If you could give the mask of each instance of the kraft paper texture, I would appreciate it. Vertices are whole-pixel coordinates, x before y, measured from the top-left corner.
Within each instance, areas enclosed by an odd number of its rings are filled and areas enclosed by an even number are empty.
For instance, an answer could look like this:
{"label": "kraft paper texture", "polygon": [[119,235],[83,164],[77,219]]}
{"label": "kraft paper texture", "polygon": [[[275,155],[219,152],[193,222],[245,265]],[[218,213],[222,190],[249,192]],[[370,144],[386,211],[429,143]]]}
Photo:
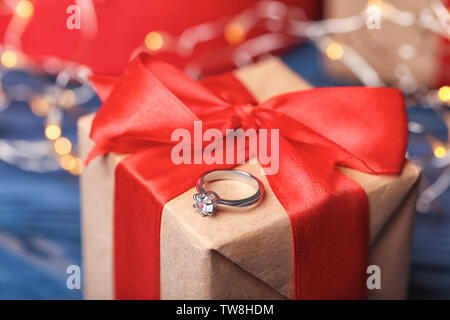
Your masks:
{"label": "kraft paper texture", "polygon": [[[441,54],[442,46],[440,37],[433,33],[417,26],[404,27],[393,23],[386,19],[382,19],[380,29],[369,29],[364,25],[361,29],[348,33],[331,35],[333,40],[349,46],[361,55],[379,74],[382,80],[388,83],[399,81],[395,74],[401,74],[403,69],[393,70],[393,66],[404,65],[411,71],[412,75],[422,83],[431,86],[437,85],[441,70],[439,54]],[[341,1],[337,0],[327,0],[324,4],[324,18],[343,18],[356,15],[367,8],[368,0]],[[394,10],[390,10],[389,3],[396,8],[413,13],[416,17],[420,15],[423,8],[429,8],[430,0],[403,1],[399,0],[384,0],[382,6],[394,16]],[[356,79],[353,74],[340,60],[331,60],[324,56],[325,67],[331,74],[338,78]],[[398,53],[402,50],[408,50],[405,45],[414,47],[416,52],[406,59],[401,58]]]}
{"label": "kraft paper texture", "polygon": [[[237,167],[260,178],[265,186],[266,194],[260,205],[250,211],[217,211],[214,216],[203,218],[192,206],[192,195],[196,192],[194,187],[167,203],[163,209],[161,227],[161,299],[288,299],[293,297],[293,257],[291,228],[287,214],[273,193],[265,177],[261,175],[259,165],[245,164]],[[381,290],[369,290],[369,299],[402,299],[406,296],[417,187],[420,169],[407,161],[400,176],[376,176],[344,168],[339,170],[359,183],[368,195],[370,211],[370,264],[377,264],[381,269]],[[114,299],[113,232],[114,169],[124,156],[115,153],[94,160],[84,171],[81,177],[83,266],[85,299]],[[235,74],[260,102],[277,94],[309,88],[308,84],[276,58],[271,58],[236,71]],[[251,193],[250,187],[237,181],[214,182],[213,189],[224,197],[238,198],[247,193]],[[93,144],[89,137],[93,114],[80,119],[78,124],[81,153],[84,158]]]}

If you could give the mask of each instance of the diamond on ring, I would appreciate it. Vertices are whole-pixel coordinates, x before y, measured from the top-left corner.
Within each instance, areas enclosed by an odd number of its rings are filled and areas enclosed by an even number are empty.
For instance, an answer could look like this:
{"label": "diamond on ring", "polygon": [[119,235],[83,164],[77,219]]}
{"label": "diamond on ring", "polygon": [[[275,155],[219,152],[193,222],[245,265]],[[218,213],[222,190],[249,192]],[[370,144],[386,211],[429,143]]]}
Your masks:
{"label": "diamond on ring", "polygon": [[214,212],[216,208],[217,204],[218,196],[215,192],[211,191],[207,191],[205,192],[196,194],[193,196],[194,202],[194,203],[193,207],[197,209],[203,216],[212,215]]}

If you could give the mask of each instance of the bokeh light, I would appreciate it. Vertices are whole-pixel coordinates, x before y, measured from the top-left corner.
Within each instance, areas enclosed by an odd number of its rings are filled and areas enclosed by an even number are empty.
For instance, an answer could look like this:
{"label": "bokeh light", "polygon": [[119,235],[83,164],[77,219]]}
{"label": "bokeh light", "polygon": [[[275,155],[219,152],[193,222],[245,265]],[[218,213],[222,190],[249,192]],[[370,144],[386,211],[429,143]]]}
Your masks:
{"label": "bokeh light", "polygon": [[41,96],[36,96],[34,97],[33,97],[30,103],[30,107],[32,112],[37,116],[38,116],[42,117],[47,115],[50,109],[50,104],[48,100]]}
{"label": "bokeh light", "polygon": [[34,11],[34,7],[32,3],[30,1],[26,0],[21,0],[17,5],[15,10],[17,15],[22,18],[27,18],[31,17]]}
{"label": "bokeh light", "polygon": [[367,5],[368,7],[373,6],[381,7],[383,3],[382,2],[381,0],[369,0],[367,3]]}
{"label": "bokeh light", "polygon": [[50,124],[46,126],[45,131],[45,135],[48,139],[53,140],[54,140],[58,139],[61,135],[61,129],[58,125],[54,124]]}
{"label": "bokeh light", "polygon": [[327,48],[326,53],[329,59],[330,58],[332,60],[337,60],[341,59],[344,53],[344,48],[339,43],[335,42],[332,42]]}
{"label": "bokeh light", "polygon": [[148,49],[152,51],[156,51],[160,50],[163,47],[164,41],[163,37],[159,32],[153,31],[147,34],[145,38],[145,44]]}
{"label": "bokeh light", "polygon": [[443,158],[445,157],[447,153],[447,149],[443,146],[436,146],[438,147],[434,148],[433,152],[435,156],[435,157],[439,158]]}
{"label": "bokeh light", "polygon": [[59,96],[58,102],[61,107],[66,108],[70,107],[74,105],[76,101],[76,97],[73,91],[69,89],[67,89],[63,91],[62,92]]}
{"label": "bokeh light", "polygon": [[82,173],[83,167],[83,163],[81,159],[79,158],[75,158],[75,164],[74,168],[73,168],[68,171],[73,175],[80,175]]}
{"label": "bokeh light", "polygon": [[70,153],[72,149],[72,145],[69,139],[65,138],[66,137],[62,137],[60,138],[59,138],[55,141],[54,146],[55,152],[59,155],[66,155]]}
{"label": "bokeh light", "polygon": [[5,67],[10,68],[14,67],[17,63],[18,60],[17,55],[16,53],[10,50],[5,50],[2,54],[0,59],[2,63]]}
{"label": "bokeh light", "polygon": [[224,32],[224,36],[228,43],[234,45],[242,43],[245,40],[246,36],[246,32],[244,28],[239,24],[234,22],[227,25]]}
{"label": "bokeh light", "polygon": [[76,158],[72,155],[70,154],[66,154],[68,155],[63,155],[60,159],[60,164],[61,168],[68,171],[74,169],[77,164]]}
{"label": "bokeh light", "polygon": [[438,91],[438,96],[441,101],[446,102],[450,101],[450,86],[442,86]]}

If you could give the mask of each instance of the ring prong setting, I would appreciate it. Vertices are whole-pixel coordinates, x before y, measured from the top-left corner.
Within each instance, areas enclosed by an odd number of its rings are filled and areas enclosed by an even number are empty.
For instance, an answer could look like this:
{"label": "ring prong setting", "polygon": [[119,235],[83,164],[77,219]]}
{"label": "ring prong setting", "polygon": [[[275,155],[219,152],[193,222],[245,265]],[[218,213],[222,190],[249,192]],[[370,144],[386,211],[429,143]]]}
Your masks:
{"label": "ring prong setting", "polygon": [[217,201],[219,198],[217,194],[215,192],[211,191],[207,191],[205,192],[196,194],[193,196],[194,202],[193,207],[197,209],[202,216],[204,216],[213,215],[217,206]]}

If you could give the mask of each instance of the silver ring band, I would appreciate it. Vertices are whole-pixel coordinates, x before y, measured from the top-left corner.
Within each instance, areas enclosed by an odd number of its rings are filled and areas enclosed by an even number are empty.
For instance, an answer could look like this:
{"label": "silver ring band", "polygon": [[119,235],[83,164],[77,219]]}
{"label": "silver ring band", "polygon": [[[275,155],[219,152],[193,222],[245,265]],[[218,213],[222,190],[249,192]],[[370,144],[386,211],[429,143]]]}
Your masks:
{"label": "silver ring band", "polygon": [[[212,215],[218,205],[234,207],[246,207],[246,208],[257,205],[260,202],[264,195],[264,185],[260,180],[247,172],[236,170],[227,170],[216,170],[206,173],[199,178],[196,186],[198,193],[193,196],[194,202],[193,207],[197,209],[203,216]],[[250,185],[256,190],[254,194],[246,198],[234,200],[222,199],[215,191],[205,190],[204,185],[209,182],[216,181],[218,180],[237,180]]]}

